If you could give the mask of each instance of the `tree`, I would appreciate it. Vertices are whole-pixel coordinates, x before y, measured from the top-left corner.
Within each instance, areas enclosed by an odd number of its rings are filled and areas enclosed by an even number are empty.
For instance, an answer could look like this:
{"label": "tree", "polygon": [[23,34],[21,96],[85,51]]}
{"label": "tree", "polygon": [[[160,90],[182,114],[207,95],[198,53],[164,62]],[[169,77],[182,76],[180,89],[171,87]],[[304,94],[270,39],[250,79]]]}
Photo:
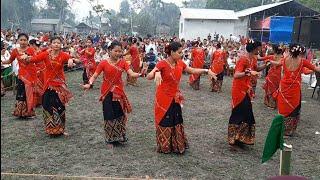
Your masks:
{"label": "tree", "polygon": [[130,0],[131,6],[133,9],[133,10],[137,12],[138,10],[142,10],[144,8],[148,5],[148,0]]}
{"label": "tree", "polygon": [[205,8],[206,6],[206,4],[207,0],[189,0],[189,3],[188,8]]}
{"label": "tree", "polygon": [[187,1],[182,1],[183,7],[184,8],[188,8],[189,7],[189,3],[191,2]]}
{"label": "tree", "polygon": [[143,34],[144,35],[149,34],[153,34],[153,29],[151,25],[153,20],[152,19],[150,15],[146,12],[145,11],[141,11],[139,14],[138,21],[137,19],[138,25],[138,30],[139,34]]}
{"label": "tree", "polygon": [[[96,14],[99,20],[100,27],[101,29],[102,23],[102,15],[105,13],[110,13],[109,10],[105,9],[103,4],[98,4],[100,3],[96,0],[88,0],[88,1],[91,6],[93,10]],[[93,21],[92,20],[93,17],[91,11],[89,11],[90,13],[90,18],[89,16],[91,24],[91,26]]]}
{"label": "tree", "polygon": [[22,28],[26,30],[30,29],[30,23],[33,17],[35,16],[34,12],[33,0],[1,0],[1,25],[2,27],[11,28],[18,28],[18,27]]}
{"label": "tree", "polygon": [[40,9],[40,16],[43,18],[57,19],[61,18],[62,21],[64,21],[65,17],[65,13],[63,13],[67,10],[68,6],[68,2],[65,0],[47,0],[46,2],[47,6]]}
{"label": "tree", "polygon": [[320,1],[318,0],[299,0],[297,1],[304,5],[318,12],[320,12]]}
{"label": "tree", "polygon": [[129,17],[130,15],[130,5],[128,1],[129,0],[123,0],[120,5],[120,15],[125,18]]}
{"label": "tree", "polygon": [[41,18],[56,19],[60,19],[60,20],[62,24],[67,23],[71,25],[75,25],[75,16],[72,12],[71,9],[69,2],[66,0],[46,0],[46,3],[47,5],[43,7],[40,7],[38,17]]}
{"label": "tree", "polygon": [[161,14],[160,18],[159,23],[164,23],[169,25],[170,29],[170,33],[171,35],[176,34],[178,34],[179,30],[179,22],[180,12],[179,8],[176,4],[172,3],[165,3],[163,9],[160,10],[163,12],[159,14]]}
{"label": "tree", "polygon": [[141,34],[152,34],[156,35],[156,32],[159,24],[165,24],[169,25],[170,29],[170,34],[174,34],[178,33],[179,16],[180,12],[179,8],[173,3],[165,3],[159,0],[152,0],[139,12],[138,17],[139,21],[137,22],[139,29],[138,27],[138,32]]}
{"label": "tree", "polygon": [[[252,7],[256,6],[260,6],[262,1],[260,0],[249,0],[251,1],[245,0],[207,0],[206,7],[206,8],[211,9],[228,9],[237,11]],[[268,4],[273,2],[273,0],[264,0],[264,4]]]}

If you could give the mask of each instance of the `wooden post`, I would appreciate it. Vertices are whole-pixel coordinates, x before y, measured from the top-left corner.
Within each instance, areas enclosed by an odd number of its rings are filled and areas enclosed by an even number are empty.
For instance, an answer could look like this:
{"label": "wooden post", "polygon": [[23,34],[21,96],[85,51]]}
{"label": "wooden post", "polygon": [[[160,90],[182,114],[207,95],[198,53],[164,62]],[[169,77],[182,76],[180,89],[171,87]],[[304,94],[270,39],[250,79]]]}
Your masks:
{"label": "wooden post", "polygon": [[287,175],[288,175],[290,174],[291,162],[292,145],[288,145],[284,143],[284,149],[280,151],[280,168],[279,172],[280,176]]}

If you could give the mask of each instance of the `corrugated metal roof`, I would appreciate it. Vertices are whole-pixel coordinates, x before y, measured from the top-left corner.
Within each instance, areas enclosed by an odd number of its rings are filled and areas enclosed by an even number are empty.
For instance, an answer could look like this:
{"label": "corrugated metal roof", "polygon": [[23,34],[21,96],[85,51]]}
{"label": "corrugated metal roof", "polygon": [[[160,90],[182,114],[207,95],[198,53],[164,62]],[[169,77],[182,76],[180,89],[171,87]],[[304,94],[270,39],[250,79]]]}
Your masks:
{"label": "corrugated metal roof", "polygon": [[233,10],[212,9],[202,9],[184,8],[180,8],[181,16],[185,19],[218,19],[233,20],[237,20],[238,18]]}
{"label": "corrugated metal roof", "polygon": [[289,0],[287,1],[275,3],[259,6],[246,9],[236,12],[237,17],[242,17],[246,16],[259,12],[275,7],[280,5],[288,3],[293,1],[294,0]]}
{"label": "corrugated metal roof", "polygon": [[59,19],[32,19],[31,24],[58,24],[59,23]]}
{"label": "corrugated metal roof", "polygon": [[70,24],[66,23],[64,23],[63,26],[68,28],[72,28],[72,26]]}
{"label": "corrugated metal roof", "polygon": [[[59,19],[32,19],[31,24],[49,24],[58,25],[59,23]],[[63,26],[68,28],[72,28],[72,26],[65,22],[63,25]]]}

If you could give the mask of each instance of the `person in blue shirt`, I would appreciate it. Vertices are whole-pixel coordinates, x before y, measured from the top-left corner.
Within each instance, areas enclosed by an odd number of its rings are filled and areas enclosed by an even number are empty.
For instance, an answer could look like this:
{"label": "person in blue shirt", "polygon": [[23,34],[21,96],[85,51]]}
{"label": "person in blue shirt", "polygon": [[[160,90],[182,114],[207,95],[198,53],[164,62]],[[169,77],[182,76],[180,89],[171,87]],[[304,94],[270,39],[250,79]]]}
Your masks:
{"label": "person in blue shirt", "polygon": [[100,38],[100,37],[98,33],[94,36],[93,40],[93,44],[95,44],[99,42]]}
{"label": "person in blue shirt", "polygon": [[155,67],[156,63],[156,56],[154,52],[154,49],[152,48],[151,47],[149,51],[146,55],[146,61],[149,65],[149,69],[153,69]]}

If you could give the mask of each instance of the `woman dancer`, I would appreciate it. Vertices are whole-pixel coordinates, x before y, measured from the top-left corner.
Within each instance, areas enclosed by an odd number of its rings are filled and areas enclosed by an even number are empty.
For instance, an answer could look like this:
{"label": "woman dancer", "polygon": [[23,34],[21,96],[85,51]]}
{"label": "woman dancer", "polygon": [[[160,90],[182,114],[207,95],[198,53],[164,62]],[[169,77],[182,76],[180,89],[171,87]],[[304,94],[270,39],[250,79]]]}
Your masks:
{"label": "woman dancer", "polygon": [[[203,67],[205,63],[205,52],[203,48],[201,47],[199,47],[199,43],[198,41],[194,41],[193,44],[193,48],[191,51],[191,62],[192,68],[203,68]],[[189,83],[191,87],[195,90],[199,90],[200,88],[200,75],[198,74],[191,74],[189,78]]]}
{"label": "woman dancer", "polygon": [[61,48],[62,40],[58,37],[54,37],[50,39],[51,45],[51,49],[50,49],[30,58],[30,57],[26,59],[26,62],[35,63],[42,62],[45,64],[44,75],[44,93],[42,97],[43,116],[45,125],[45,132],[49,135],[55,136],[64,135],[69,135],[65,131],[65,126],[66,118],[65,113],[66,111],[65,106],[69,101],[72,97],[72,93],[68,89],[65,81],[64,70],[64,64],[68,62],[68,67],[74,67],[74,60],[70,58],[70,55],[64,52],[62,52]]}
{"label": "woman dancer", "polygon": [[228,65],[227,60],[227,54],[225,51],[221,50],[221,45],[219,42],[216,47],[218,49],[213,53],[211,63],[211,69],[216,75],[217,73],[217,79],[218,80],[212,79],[211,89],[212,88],[211,92],[221,92],[222,82],[223,84],[224,70],[225,66]]}
{"label": "woman dancer", "polygon": [[283,69],[283,76],[280,82],[279,88],[277,92],[274,93],[277,98],[277,102],[279,114],[283,115],[285,118],[285,136],[292,136],[295,132],[300,119],[301,101],[301,80],[302,82],[301,74],[305,71],[304,68],[311,69],[309,70],[320,72],[320,67],[316,67],[309,62],[309,61],[305,59],[300,56],[301,54],[305,54],[305,48],[298,44],[292,44],[289,48],[289,56],[285,57],[282,63]]}
{"label": "woman dancer", "polygon": [[[101,92],[100,101],[102,101],[103,109],[105,137],[105,141],[108,148],[113,148],[113,143],[123,142],[127,141],[126,133],[127,113],[131,113],[131,106],[124,90],[122,79],[122,73],[126,73],[130,76],[135,78],[142,77],[144,74],[133,72],[129,67],[129,66],[122,57],[122,47],[121,43],[117,41],[112,41],[108,47],[110,58],[106,60],[100,62],[93,76],[89,79],[89,83],[82,86],[85,90],[89,89],[98,76],[102,73],[104,74],[103,80],[101,88]],[[146,72],[147,67],[144,63],[143,72]]]}
{"label": "woman dancer", "polygon": [[[124,56],[130,54],[131,58],[131,62],[130,64],[133,71],[137,73],[140,72],[140,61],[139,50],[137,44],[137,39],[134,37],[129,37],[128,40],[129,50],[124,55]],[[137,78],[130,76],[128,76],[127,79],[127,83],[130,85],[137,86]]]}
{"label": "woman dancer", "polygon": [[188,144],[184,130],[181,106],[182,106],[183,97],[179,89],[179,85],[181,77],[183,70],[191,74],[199,74],[208,73],[211,78],[216,78],[215,74],[211,70],[205,69],[192,68],[187,66],[181,59],[182,54],[182,45],[177,42],[172,42],[165,47],[165,51],[169,58],[159,62],[153,70],[148,74],[147,79],[155,79],[157,86],[155,100],[155,120],[157,143],[157,152],[162,153],[168,153],[172,152],[179,153],[184,153],[186,148],[188,148]]}
{"label": "woman dancer", "polygon": [[89,38],[86,41],[86,48],[85,48],[82,50],[81,50],[80,54],[83,58],[83,67],[84,65],[83,72],[83,84],[88,84],[88,82],[91,77],[94,73],[96,69],[96,63],[94,58],[95,54],[95,50],[92,46],[93,42],[93,40]]}
{"label": "woman dancer", "polygon": [[[272,64],[269,69],[268,74],[265,80],[265,83],[263,87],[265,91],[264,103],[267,107],[271,108],[276,109],[276,104],[277,104],[276,100],[273,96],[273,93],[277,91],[278,90],[281,78],[281,72],[282,68],[281,65],[276,64]],[[283,51],[280,47],[279,45],[273,45],[272,47],[274,55],[268,57],[267,61],[270,61],[281,62],[281,61],[283,57]]]}
{"label": "woman dancer", "polygon": [[17,87],[16,102],[14,111],[13,115],[20,118],[27,118],[35,116],[35,112],[34,109],[37,103],[37,94],[41,91],[41,87],[37,86],[38,84],[38,80],[36,71],[36,67],[34,63],[27,63],[23,60],[28,56],[32,56],[35,54],[35,50],[31,47],[28,46],[28,35],[24,33],[18,34],[18,44],[21,46],[12,50],[9,60],[1,62],[4,64],[10,64],[16,59],[18,60],[19,68],[18,72]]}
{"label": "woman dancer", "polygon": [[251,84],[250,81],[252,77],[258,75],[257,71],[252,70],[256,62],[256,57],[258,53],[261,46],[261,42],[251,40],[246,44],[246,49],[247,53],[242,54],[236,64],[234,78],[232,85],[232,113],[229,120],[228,131],[228,143],[231,145],[239,145],[243,144],[252,145],[254,144],[255,136],[255,121],[253,113],[250,95]]}

